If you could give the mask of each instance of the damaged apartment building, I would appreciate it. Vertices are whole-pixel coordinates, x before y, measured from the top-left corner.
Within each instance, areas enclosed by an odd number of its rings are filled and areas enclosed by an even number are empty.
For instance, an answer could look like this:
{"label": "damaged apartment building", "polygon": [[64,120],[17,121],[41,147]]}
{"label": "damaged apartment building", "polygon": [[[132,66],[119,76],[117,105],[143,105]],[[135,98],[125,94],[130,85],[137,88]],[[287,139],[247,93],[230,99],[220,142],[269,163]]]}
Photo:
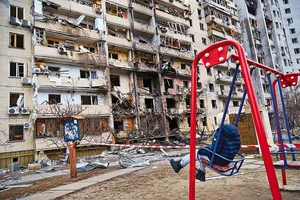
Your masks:
{"label": "damaged apartment building", "polygon": [[[1,61],[10,67],[5,68],[5,75],[1,80],[1,93],[4,99],[1,111],[2,121],[0,129],[5,135],[0,137],[2,141],[9,140],[8,146],[0,146],[1,150],[0,158],[6,160],[1,163],[3,167],[13,162],[24,164],[31,162],[36,152],[43,151],[51,158],[56,158],[59,153],[56,146],[62,146],[62,131],[58,123],[61,118],[74,115],[82,117],[80,121],[81,134],[89,140],[95,140],[104,142],[139,141],[150,139],[167,139],[178,133],[189,134],[190,114],[191,65],[195,55],[212,43],[226,39],[234,39],[241,40],[237,5],[231,0],[194,1],[190,0],[84,0],[37,0],[15,1],[0,1],[2,24],[1,28],[3,35]],[[227,62],[207,71],[199,62],[197,114],[198,129],[210,132],[215,131],[218,125],[216,116],[222,112],[232,78],[234,62]],[[239,76],[230,105],[232,111],[239,106],[243,91],[243,79]],[[100,147],[90,146],[85,152],[79,148],[79,156],[91,154]]]}

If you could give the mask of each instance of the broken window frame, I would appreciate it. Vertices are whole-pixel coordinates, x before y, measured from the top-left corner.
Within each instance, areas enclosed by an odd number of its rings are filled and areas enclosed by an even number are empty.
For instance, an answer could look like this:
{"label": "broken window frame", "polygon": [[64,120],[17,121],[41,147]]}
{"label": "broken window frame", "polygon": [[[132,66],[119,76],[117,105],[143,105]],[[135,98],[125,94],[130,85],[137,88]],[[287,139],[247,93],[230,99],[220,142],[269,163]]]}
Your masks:
{"label": "broken window frame", "polygon": [[[22,7],[17,6],[13,5],[10,4],[9,16],[12,17],[14,17],[20,20],[25,19],[25,15],[24,8]],[[12,16],[12,9],[15,9],[15,16]],[[21,15],[23,16],[18,16]]]}
{"label": "broken window frame", "polygon": [[[25,71],[24,67],[24,63],[10,62],[9,65],[9,77],[15,77],[13,78],[18,77],[16,78],[24,77],[24,71]],[[14,70],[15,74],[12,74],[12,68],[16,68]],[[14,64],[16,66],[11,66]]]}
{"label": "broken window frame", "polygon": [[59,120],[58,118],[38,118],[35,123],[35,136],[39,138],[46,137],[51,137],[60,136],[60,135],[62,132],[62,126],[58,124]]}
{"label": "broken window frame", "polygon": [[211,104],[213,109],[217,109],[218,105],[217,107],[217,101],[215,100],[211,100]]}
{"label": "broken window frame", "polygon": [[95,95],[81,95],[81,105],[99,105],[98,101],[98,97]]}
{"label": "broken window frame", "polygon": [[[56,48],[60,46],[59,41],[58,40],[48,39],[47,40],[47,46],[49,47]],[[50,44],[51,43],[53,44]]]}
{"label": "broken window frame", "polygon": [[11,142],[20,141],[24,141],[24,126],[20,124],[9,124],[9,141]]}
{"label": "broken window frame", "polygon": [[[111,87],[113,88],[115,86],[120,87],[121,85],[120,76],[119,75],[111,74],[110,77]],[[115,82],[114,80],[117,79],[118,77],[118,81]]]}
{"label": "broken window frame", "polygon": [[[24,93],[18,93],[12,92],[10,93],[9,94],[9,107],[18,107],[23,108],[24,106],[24,98],[25,100],[24,95]],[[17,104],[20,97],[23,98],[22,100],[21,98],[19,103],[22,105],[20,107],[20,105],[18,106]],[[22,94],[22,97],[21,96]]]}
{"label": "broken window frame", "polygon": [[115,121],[112,123],[114,123],[114,127],[115,131],[124,131],[124,121],[113,120]]}
{"label": "broken window frame", "polygon": [[55,104],[60,104],[61,102],[61,95],[59,94],[48,94],[48,102],[50,105]]}
{"label": "broken window frame", "polygon": [[[10,32],[9,35],[9,46],[10,48],[25,49],[24,46],[25,41],[24,40],[24,35],[22,34],[14,33]],[[22,39],[23,40],[18,42],[18,39],[19,41],[21,36]],[[22,43],[21,47],[20,45],[19,47],[21,41]]]}

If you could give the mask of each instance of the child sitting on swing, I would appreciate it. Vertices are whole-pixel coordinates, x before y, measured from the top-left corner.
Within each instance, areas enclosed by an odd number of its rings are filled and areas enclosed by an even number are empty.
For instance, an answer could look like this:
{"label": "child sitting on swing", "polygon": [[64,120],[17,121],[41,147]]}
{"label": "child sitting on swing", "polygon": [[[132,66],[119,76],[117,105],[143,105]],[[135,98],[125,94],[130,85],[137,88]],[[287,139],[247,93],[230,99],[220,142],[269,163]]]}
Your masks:
{"label": "child sitting on swing", "polygon": [[[217,139],[219,133],[220,135],[221,133],[219,141],[217,145],[216,153],[232,161],[239,150],[241,145],[240,136],[237,129],[234,125],[228,124],[224,124],[222,128],[222,132],[216,131],[212,140],[212,144],[203,148],[199,149],[196,153],[196,160],[201,158],[205,159],[209,161],[211,159]],[[181,159],[176,161],[173,159],[170,160],[170,163],[174,171],[177,173],[185,166],[190,163],[190,153]],[[200,161],[200,167],[196,174],[196,179],[201,181],[205,181],[205,166]],[[229,161],[223,159],[217,155],[215,155],[213,162],[215,165],[225,166],[229,164]],[[212,152],[205,150],[207,149],[211,150]],[[197,153],[200,153],[198,158]]]}

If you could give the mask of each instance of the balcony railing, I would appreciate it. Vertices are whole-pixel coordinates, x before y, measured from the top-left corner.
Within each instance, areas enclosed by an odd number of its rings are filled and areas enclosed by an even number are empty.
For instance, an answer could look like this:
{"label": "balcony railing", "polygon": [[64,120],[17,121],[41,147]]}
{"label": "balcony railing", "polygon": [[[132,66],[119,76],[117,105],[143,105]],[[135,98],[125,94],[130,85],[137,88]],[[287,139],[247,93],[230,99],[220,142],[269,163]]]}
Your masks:
{"label": "balcony railing", "polygon": [[98,41],[103,39],[100,35],[98,31],[85,28],[79,29],[81,28],[74,28],[68,25],[63,25],[60,23],[46,22],[42,22],[36,21],[34,26],[46,30],[46,33],[52,33],[62,35],[68,35],[71,37],[78,38],[82,38],[91,40],[91,43],[94,42]]}
{"label": "balcony railing", "polygon": [[154,29],[152,25],[143,24],[138,22],[134,22],[134,30],[140,31],[142,32],[146,32],[152,34],[154,34]]}
{"label": "balcony railing", "polygon": [[130,27],[130,23],[128,19],[123,18],[108,14],[106,16],[107,23],[110,24],[119,26],[124,27],[130,28],[128,27]]}
{"label": "balcony railing", "polygon": [[143,43],[135,42],[134,44],[136,49],[140,51],[144,51],[152,53],[155,53],[156,51],[156,50],[155,46],[151,46],[153,45]]}
{"label": "balcony railing", "polygon": [[[233,80],[233,77],[224,75],[223,76],[217,75],[216,74],[215,79],[216,83],[224,83],[231,84]],[[242,84],[242,79],[238,78],[237,79],[235,82],[235,84]]]}
{"label": "balcony railing", "polygon": [[56,4],[60,5],[60,8],[58,9],[68,12],[72,11],[73,14],[77,13],[79,17],[82,14],[93,17],[97,18],[98,17],[102,17],[101,12],[102,14],[101,7],[101,1],[97,1],[93,4],[85,5],[83,5],[74,1],[69,1],[53,0],[49,0],[49,2],[52,2]]}
{"label": "balcony railing", "polygon": [[132,42],[127,40],[128,39],[112,36],[113,35],[108,35],[107,37],[107,41],[108,45],[112,45],[114,46],[121,47],[129,49],[133,48],[132,47]]}
{"label": "balcony railing", "polygon": [[159,30],[159,34],[166,37],[167,36],[178,39],[178,40],[187,42],[188,43],[192,43],[192,39],[191,38],[188,34],[184,34],[176,33],[173,31],[168,31],[164,33],[163,34],[161,30]]}
{"label": "balcony railing", "polygon": [[45,62],[59,63],[70,64],[82,64],[89,65],[102,66],[106,66],[106,57],[107,56],[90,53],[83,53],[75,51],[66,50],[65,52],[60,52],[57,48],[35,45],[34,48],[34,54],[36,58],[41,59]]}
{"label": "balcony railing", "polygon": [[39,89],[42,90],[53,90],[55,87],[55,90],[67,91],[72,90],[81,91],[85,91],[89,90],[97,92],[102,91],[107,91],[108,89],[107,80],[104,78],[91,79],[83,78],[77,78],[79,77],[74,78],[65,76],[61,76],[59,77],[50,75],[46,76],[42,75],[38,75],[38,82],[40,86]]}
{"label": "balcony railing", "polygon": [[134,11],[139,11],[141,13],[145,14],[149,16],[152,16],[152,11],[150,7],[148,6],[144,6],[137,3],[135,3],[133,2],[132,4]]}
{"label": "balcony railing", "polygon": [[161,45],[160,49],[160,53],[174,57],[175,57],[188,60],[192,61],[194,58],[194,56],[192,52],[187,52],[189,51],[182,52],[178,50],[166,47],[162,47]]}
{"label": "balcony railing", "polygon": [[165,20],[177,23],[183,24],[187,26],[188,27],[190,27],[189,21],[179,17],[177,17],[167,13],[160,10],[156,10],[156,14],[158,18],[159,17]]}
{"label": "balcony railing", "polygon": [[116,67],[125,68],[132,69],[133,67],[133,66],[132,62],[128,61],[123,61],[115,59],[109,58],[108,62],[110,63],[108,64]]}
{"label": "balcony railing", "polygon": [[[223,99],[227,99],[229,96],[229,90],[221,90],[216,92],[218,97],[218,98]],[[233,91],[231,96],[231,100],[238,100],[242,99],[243,93],[244,92],[234,91]]]}

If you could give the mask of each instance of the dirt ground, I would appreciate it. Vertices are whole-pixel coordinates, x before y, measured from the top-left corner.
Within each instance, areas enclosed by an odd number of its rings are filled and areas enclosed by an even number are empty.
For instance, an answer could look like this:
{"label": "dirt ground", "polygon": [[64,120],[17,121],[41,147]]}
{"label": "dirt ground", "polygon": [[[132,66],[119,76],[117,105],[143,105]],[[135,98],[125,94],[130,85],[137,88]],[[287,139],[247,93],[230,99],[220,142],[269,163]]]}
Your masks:
{"label": "dirt ground", "polygon": [[[68,200],[79,199],[95,199],[110,200],[114,199],[137,200],[154,199],[165,200],[170,199],[174,200],[188,199],[188,174],[189,170],[188,167],[182,170],[179,174],[175,174],[167,161],[158,163],[154,163],[149,167],[130,174],[114,178],[103,183],[97,184],[66,196],[58,199]],[[251,200],[255,199],[260,200],[271,200],[272,198],[265,171],[254,172],[242,170],[245,174],[213,180],[209,180],[205,182],[200,182],[196,183],[196,199],[233,200]],[[300,171],[287,171],[288,183],[299,186],[300,182]],[[300,191],[296,192],[281,191],[284,200],[300,200]],[[214,172],[207,170],[207,177],[216,176]],[[280,186],[281,184],[280,171],[277,172]]]}

